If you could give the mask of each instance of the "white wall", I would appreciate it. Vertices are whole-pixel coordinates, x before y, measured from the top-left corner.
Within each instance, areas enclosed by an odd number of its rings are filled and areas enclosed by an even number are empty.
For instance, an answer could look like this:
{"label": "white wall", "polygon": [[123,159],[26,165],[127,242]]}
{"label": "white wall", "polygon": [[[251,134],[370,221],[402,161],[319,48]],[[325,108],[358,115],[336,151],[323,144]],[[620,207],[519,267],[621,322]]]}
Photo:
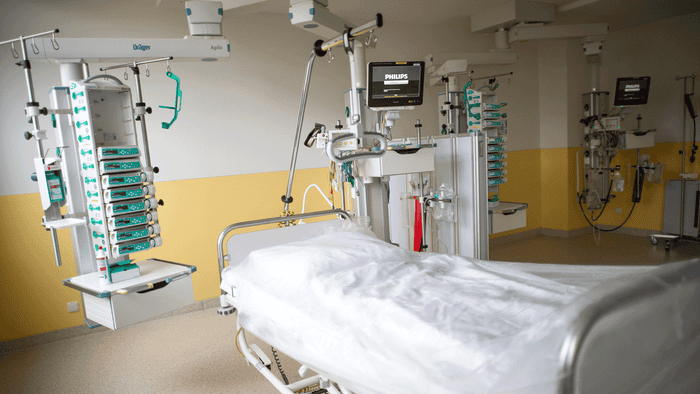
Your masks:
{"label": "white wall", "polygon": [[[513,72],[511,76],[498,78],[499,86],[496,91],[498,100],[508,104],[505,110],[508,116],[508,122],[507,147],[509,151],[540,149],[540,110],[539,93],[540,77],[538,71],[538,42],[526,42],[513,45],[513,49],[517,50],[517,63],[508,65],[486,66],[469,66],[468,69],[474,71],[474,77],[497,75]],[[483,80],[475,82],[476,87],[482,86],[488,81]],[[490,42],[494,39],[488,35]]]}
{"label": "white wall", "polygon": [[[291,25],[286,13],[262,13],[239,16],[234,9],[224,14],[224,34],[231,44],[231,58],[224,63],[172,62],[172,71],[182,79],[182,111],[170,130],[161,130],[160,121],[170,121],[173,111],[158,109],[157,105],[172,105],[175,83],[165,76],[165,65],[151,66],[151,77],[143,79],[144,99],[154,110],[147,123],[153,164],[160,167],[159,181],[163,181],[288,170],[290,161],[300,96],[307,60],[316,36]],[[188,33],[184,10],[171,6],[156,8],[155,3],[132,0],[115,2],[74,0],[61,2],[30,2],[18,9],[7,2],[0,3],[0,40],[57,28],[61,30],[59,37],[182,37]],[[25,141],[21,134],[28,129],[23,112],[26,100],[26,91],[21,69],[13,65],[13,60],[8,50],[0,52],[0,106],[3,110],[0,114],[0,195],[37,192],[36,185],[29,179],[36,150],[34,141]],[[492,42],[487,36],[471,40],[464,26],[424,26],[392,23],[391,15],[384,14],[385,26],[377,31],[378,47],[367,51],[367,61],[398,60],[421,60],[429,52],[453,52],[468,48],[486,48]],[[305,136],[317,121],[333,128],[337,119],[343,119],[343,92],[350,87],[348,60],[343,50],[336,50],[330,65],[327,56],[315,61],[303,132]],[[394,136],[413,135],[415,119],[420,118],[425,125],[438,124],[434,98],[440,90],[427,88],[425,105],[405,114],[394,129]],[[57,65],[35,62],[33,69],[36,95],[43,107],[48,105],[48,89],[60,82]],[[301,147],[297,168],[325,167],[329,162],[321,151]],[[91,73],[96,74],[100,65],[91,64]],[[123,72],[118,70],[111,73],[122,78]],[[48,121],[43,118],[42,127],[48,128]],[[125,82],[133,87],[133,76]],[[426,129],[424,133],[438,132]],[[47,147],[56,145],[48,141]]]}
{"label": "white wall", "polygon": [[[610,33],[604,45],[601,72],[601,89],[611,91],[611,106],[617,77],[644,76],[651,76],[649,101],[647,105],[634,107],[628,121],[628,126],[636,127],[636,115],[641,114],[643,118],[642,128],[657,128],[656,142],[678,142],[682,140],[681,128],[683,83],[674,80],[676,76],[686,76],[694,73],[700,77],[700,12],[622,30]],[[692,125],[689,119],[686,127],[688,141],[692,140]],[[697,92],[695,96],[696,104],[700,93],[700,80],[696,84]]]}
{"label": "white wall", "polygon": [[[158,109],[157,105],[172,105],[174,83],[164,75],[164,65],[151,67],[152,77],[144,80],[145,100],[155,111],[147,120],[153,163],[161,168],[160,181],[288,170],[306,61],[316,36],[290,25],[286,13],[237,15],[234,9],[224,15],[224,33],[231,43],[232,59],[219,63],[172,63],[172,71],[182,78],[183,110],[171,130],[160,129],[160,121],[171,119],[171,111]],[[512,78],[500,78],[499,98],[509,103],[509,151],[580,145],[580,95],[590,87],[587,66],[575,40],[567,43],[517,43],[518,59],[517,65],[468,67],[478,76],[514,71]],[[614,81],[618,76],[651,75],[651,102],[637,111],[645,118],[643,126],[659,129],[657,141],[679,141],[682,85],[672,79],[677,75],[700,74],[700,14],[694,14],[610,33],[604,47],[600,88],[614,91]],[[46,0],[26,2],[19,9],[10,2],[0,2],[0,40],[59,27],[63,37],[182,37],[188,33],[184,11],[173,5],[155,8],[155,2],[78,0],[56,2]],[[21,69],[16,67],[7,47],[0,52],[0,195],[37,192],[29,177],[36,152],[34,141],[25,141],[21,134],[29,128],[23,113],[27,95]],[[367,61],[398,60],[422,60],[427,53],[485,52],[493,46],[492,36],[470,34],[466,25],[421,26],[392,23],[391,14],[385,14],[386,25],[377,31],[378,47],[367,51]],[[331,127],[344,116],[342,92],[350,86],[346,54],[336,50],[334,62],[328,64],[327,57],[316,60],[303,132],[307,133],[316,121]],[[424,126],[423,135],[438,134],[436,98],[442,87],[426,87],[424,106],[403,113],[393,132],[394,137],[414,136],[414,120],[420,118]],[[57,66],[36,62],[33,68],[37,96],[42,105],[48,105],[48,89],[59,82]],[[298,168],[324,167],[329,163],[319,150],[301,148]],[[568,83],[554,82],[547,68],[553,68],[559,79],[568,78]],[[565,61],[566,65],[547,63],[545,55]],[[556,117],[540,106],[557,106]],[[560,53],[552,53],[548,46],[555,45]],[[99,65],[92,65],[90,71],[97,74]]]}

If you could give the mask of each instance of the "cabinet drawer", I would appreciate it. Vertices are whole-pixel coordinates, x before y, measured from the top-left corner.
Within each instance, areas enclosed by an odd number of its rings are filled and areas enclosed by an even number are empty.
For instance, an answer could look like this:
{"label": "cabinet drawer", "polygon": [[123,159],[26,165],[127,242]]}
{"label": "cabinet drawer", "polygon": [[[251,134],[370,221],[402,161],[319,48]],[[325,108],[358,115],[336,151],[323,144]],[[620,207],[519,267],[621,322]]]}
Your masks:
{"label": "cabinet drawer", "polygon": [[504,213],[498,212],[490,212],[491,224],[490,229],[491,234],[503,232],[526,227],[526,209],[520,209],[511,213],[509,212]]}
{"label": "cabinet drawer", "polygon": [[106,298],[98,298],[88,294],[84,294],[85,310],[87,318],[114,330],[135,324],[194,303],[193,289],[191,275],[182,279],[169,283],[165,287],[148,291],[144,293],[132,293]]}

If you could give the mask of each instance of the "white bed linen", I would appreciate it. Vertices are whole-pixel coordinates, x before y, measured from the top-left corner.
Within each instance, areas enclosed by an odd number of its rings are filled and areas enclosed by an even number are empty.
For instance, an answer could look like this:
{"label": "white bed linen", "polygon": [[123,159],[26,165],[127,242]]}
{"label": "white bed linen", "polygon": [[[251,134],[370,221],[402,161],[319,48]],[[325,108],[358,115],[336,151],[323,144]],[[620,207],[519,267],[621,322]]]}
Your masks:
{"label": "white bed linen", "polygon": [[247,330],[302,363],[359,393],[375,394],[426,393],[435,394],[454,393],[557,392],[558,353],[567,321],[573,317],[561,310],[577,296],[606,280],[649,269],[616,267],[571,267],[478,261],[455,256],[411,252],[385,243],[369,235],[353,231],[329,233],[313,239],[254,251],[242,263],[224,270],[221,289],[234,289],[241,325]]}

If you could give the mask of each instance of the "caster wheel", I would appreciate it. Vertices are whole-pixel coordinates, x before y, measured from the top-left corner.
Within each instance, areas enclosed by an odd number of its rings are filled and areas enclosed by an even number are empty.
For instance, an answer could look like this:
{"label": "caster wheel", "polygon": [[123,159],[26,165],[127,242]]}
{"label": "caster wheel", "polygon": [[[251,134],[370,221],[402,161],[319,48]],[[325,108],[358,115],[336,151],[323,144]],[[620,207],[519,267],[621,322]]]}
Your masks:
{"label": "caster wheel", "polygon": [[217,310],[217,314],[221,316],[227,316],[233,314],[236,310],[235,308],[231,306],[226,306],[228,307],[221,307]]}
{"label": "caster wheel", "polygon": [[668,251],[669,253],[671,245],[670,241],[665,241],[664,247],[667,253]]}
{"label": "caster wheel", "polygon": [[657,245],[658,243],[658,239],[652,236],[651,238],[650,236],[650,241],[652,245]]}

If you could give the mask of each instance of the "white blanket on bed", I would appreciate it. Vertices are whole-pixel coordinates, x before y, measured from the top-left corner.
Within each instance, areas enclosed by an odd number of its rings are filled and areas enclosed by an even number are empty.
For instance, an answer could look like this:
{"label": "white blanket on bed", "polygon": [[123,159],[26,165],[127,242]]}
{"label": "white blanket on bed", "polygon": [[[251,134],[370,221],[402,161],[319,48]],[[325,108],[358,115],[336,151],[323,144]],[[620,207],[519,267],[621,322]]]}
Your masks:
{"label": "white blanket on bed", "polygon": [[305,241],[258,250],[241,263],[224,271],[222,289],[235,288],[241,326],[305,365],[362,394],[556,392],[559,349],[563,339],[565,323],[572,318],[561,310],[575,298],[605,280],[640,270],[615,267],[602,268],[549,266],[478,261],[456,256],[412,252],[398,248],[359,232],[335,232]]}

